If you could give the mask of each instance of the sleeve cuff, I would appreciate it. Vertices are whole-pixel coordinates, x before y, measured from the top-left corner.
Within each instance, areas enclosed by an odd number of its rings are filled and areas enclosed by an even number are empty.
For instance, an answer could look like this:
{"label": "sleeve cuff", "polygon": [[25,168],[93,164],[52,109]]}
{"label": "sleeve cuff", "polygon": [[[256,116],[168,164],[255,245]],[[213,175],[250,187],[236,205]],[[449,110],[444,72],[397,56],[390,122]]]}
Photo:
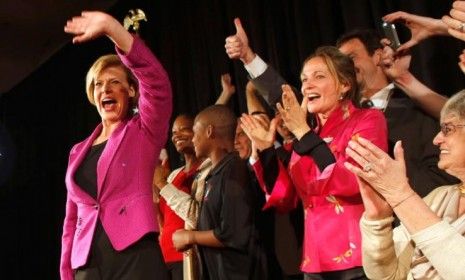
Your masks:
{"label": "sleeve cuff", "polygon": [[266,70],[268,66],[258,55],[255,55],[255,58],[248,64],[244,64],[244,66],[251,78],[254,79],[259,76],[263,74]]}
{"label": "sleeve cuff", "polygon": [[258,160],[258,157],[257,159],[250,157],[249,158],[249,163],[252,167]]}
{"label": "sleeve cuff", "polygon": [[277,179],[279,171],[279,166],[275,148],[273,146],[260,152],[259,153],[259,159],[262,164],[263,168],[263,172],[264,180],[267,192],[271,193]]}
{"label": "sleeve cuff", "polygon": [[178,190],[175,186],[171,184],[167,184],[161,189],[159,194],[167,201],[168,201],[173,197],[177,195],[175,194],[179,191]]}
{"label": "sleeve cuff", "polygon": [[308,155],[312,157],[315,162],[318,166],[320,170],[324,170],[328,166],[336,162],[336,160],[334,156],[324,140],[312,131],[307,132],[300,140],[295,142],[294,147],[295,152],[302,156],[303,155]]}
{"label": "sleeve cuff", "polygon": [[393,216],[390,216],[380,220],[368,220],[365,218],[365,214],[363,214],[360,220],[360,224],[362,228],[370,228],[374,230],[379,231],[384,229],[388,226],[392,226],[392,224],[394,220]]}
{"label": "sleeve cuff", "polygon": [[421,244],[428,243],[435,240],[442,239],[445,237],[453,235],[453,234],[457,232],[446,222],[445,221],[441,221],[424,229],[412,235],[411,237],[419,247]]}

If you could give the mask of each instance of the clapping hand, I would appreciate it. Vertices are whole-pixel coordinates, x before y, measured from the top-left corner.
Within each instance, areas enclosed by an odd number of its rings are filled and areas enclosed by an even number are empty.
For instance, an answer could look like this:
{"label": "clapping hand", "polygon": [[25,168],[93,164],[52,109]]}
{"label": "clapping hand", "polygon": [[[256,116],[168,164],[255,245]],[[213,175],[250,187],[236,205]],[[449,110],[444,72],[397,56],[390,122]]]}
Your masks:
{"label": "clapping hand", "polygon": [[257,118],[251,115],[243,114],[240,119],[241,123],[241,127],[246,134],[253,143],[253,146],[257,148],[260,151],[264,150],[274,145],[275,136],[276,132],[276,119],[273,119],[268,125],[264,119]]}
{"label": "clapping hand", "polygon": [[386,153],[368,140],[358,136],[357,141],[351,140],[346,150],[347,155],[351,157],[360,167],[356,166],[349,162],[345,162],[345,166],[361,180],[366,182],[388,202],[390,206],[394,208],[405,196],[410,196],[413,191],[410,186],[406,174],[406,169],[403,149],[400,141],[397,142],[394,149],[395,158],[393,159]]}
{"label": "clapping hand", "polygon": [[282,88],[283,92],[282,97],[282,105],[279,103],[275,104],[283,121],[285,125],[292,133],[298,140],[309,131],[311,130],[306,120],[308,99],[305,95],[300,105],[294,93],[289,85],[283,85]]}

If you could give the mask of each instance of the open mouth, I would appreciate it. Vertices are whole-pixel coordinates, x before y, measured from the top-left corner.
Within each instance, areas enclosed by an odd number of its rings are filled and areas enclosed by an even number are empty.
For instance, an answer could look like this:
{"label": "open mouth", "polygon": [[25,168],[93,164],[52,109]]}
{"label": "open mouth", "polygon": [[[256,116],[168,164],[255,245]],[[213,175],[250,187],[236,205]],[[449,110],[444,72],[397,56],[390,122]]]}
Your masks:
{"label": "open mouth", "polygon": [[176,140],[175,143],[176,145],[180,145],[186,142],[186,140],[178,139],[180,140]]}
{"label": "open mouth", "polygon": [[188,142],[189,140],[188,138],[175,137],[172,141],[174,145],[178,146]]}
{"label": "open mouth", "polygon": [[309,101],[313,101],[320,98],[322,96],[317,93],[309,93],[307,96],[307,99],[308,97]]}
{"label": "open mouth", "polygon": [[101,103],[103,108],[106,110],[108,110],[112,109],[112,107],[116,104],[116,100],[110,98],[106,98],[104,99],[103,99]]}

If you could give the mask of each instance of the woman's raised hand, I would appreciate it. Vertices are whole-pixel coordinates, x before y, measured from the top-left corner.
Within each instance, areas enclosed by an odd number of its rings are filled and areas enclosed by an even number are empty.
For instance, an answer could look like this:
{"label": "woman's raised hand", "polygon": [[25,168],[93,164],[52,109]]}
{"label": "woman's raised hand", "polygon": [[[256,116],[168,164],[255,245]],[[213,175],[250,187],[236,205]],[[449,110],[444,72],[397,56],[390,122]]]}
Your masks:
{"label": "woman's raised hand", "polygon": [[74,35],[73,39],[73,43],[81,43],[92,40],[104,35],[108,36],[123,52],[128,53],[132,46],[133,40],[132,36],[115,18],[105,13],[98,11],[83,11],[80,16],[76,16],[66,22],[64,29],[65,32]]}
{"label": "woman's raised hand", "polygon": [[75,35],[73,38],[73,43],[80,43],[88,41],[104,35],[108,33],[107,29],[111,27],[110,22],[115,19],[108,15],[102,12],[94,11],[83,11],[80,16],[76,16],[69,20],[68,20],[64,29],[65,32]]}

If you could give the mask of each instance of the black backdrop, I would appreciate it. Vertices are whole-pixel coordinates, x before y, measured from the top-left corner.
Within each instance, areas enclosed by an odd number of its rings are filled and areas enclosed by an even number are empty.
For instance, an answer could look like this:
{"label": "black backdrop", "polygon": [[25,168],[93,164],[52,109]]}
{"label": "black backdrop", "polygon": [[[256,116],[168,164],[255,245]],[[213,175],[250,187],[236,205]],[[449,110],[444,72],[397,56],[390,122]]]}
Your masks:
{"label": "black backdrop", "polygon": [[[245,111],[245,99],[242,95],[247,77],[241,63],[229,61],[224,51],[224,38],[234,32],[233,17],[240,17],[255,51],[277,68],[289,82],[300,87],[298,80],[301,61],[319,45],[333,44],[339,35],[355,27],[379,28],[381,16],[391,11],[402,10],[438,18],[449,11],[451,1],[430,0],[426,1],[338,0],[304,0],[300,1],[280,0],[243,0],[229,1],[223,0],[179,1],[119,1],[108,11],[121,20],[130,8],[141,7],[150,19],[147,23],[142,23],[141,35],[160,59],[169,73],[174,91],[174,115],[183,112],[194,113],[215,102],[220,90],[220,74],[230,72],[238,91],[229,104],[237,113]],[[4,128],[0,130],[0,149],[4,149],[0,156],[1,182],[7,180],[0,188],[0,211],[1,223],[0,238],[2,242],[0,265],[2,273],[9,271],[15,275],[14,279],[57,279],[61,244],[60,240],[65,201],[64,177],[68,152],[72,145],[88,136],[99,120],[95,109],[87,103],[84,90],[84,78],[87,69],[98,56],[113,51],[112,45],[105,38],[79,46],[67,44],[32,74],[8,92],[0,95],[0,122]],[[458,56],[464,44],[451,38],[443,37],[429,40],[413,50],[412,71],[430,86],[445,95],[449,95],[464,87],[463,75],[457,67]],[[5,178],[8,167],[15,164],[11,176]],[[173,156],[171,162],[173,166],[179,164],[179,159]],[[408,35],[401,30],[401,39]]]}

